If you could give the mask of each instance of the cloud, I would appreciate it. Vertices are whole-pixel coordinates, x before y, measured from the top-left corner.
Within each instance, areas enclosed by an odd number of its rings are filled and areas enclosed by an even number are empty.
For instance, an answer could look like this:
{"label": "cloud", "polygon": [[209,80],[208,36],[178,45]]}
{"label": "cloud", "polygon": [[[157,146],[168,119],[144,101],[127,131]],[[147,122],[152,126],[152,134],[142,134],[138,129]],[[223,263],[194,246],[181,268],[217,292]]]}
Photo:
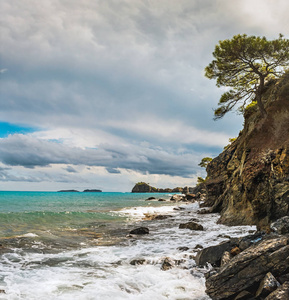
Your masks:
{"label": "cloud", "polygon": [[67,172],[72,173],[78,173],[77,169],[76,171],[72,166],[66,166],[68,167],[64,168]]}

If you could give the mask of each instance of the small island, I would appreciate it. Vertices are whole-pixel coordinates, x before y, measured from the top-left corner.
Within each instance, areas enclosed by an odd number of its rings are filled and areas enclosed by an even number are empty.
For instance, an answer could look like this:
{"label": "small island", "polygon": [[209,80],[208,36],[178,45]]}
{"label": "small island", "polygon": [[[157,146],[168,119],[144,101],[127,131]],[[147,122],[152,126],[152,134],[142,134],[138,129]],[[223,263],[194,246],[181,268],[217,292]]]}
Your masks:
{"label": "small island", "polygon": [[60,190],[57,192],[80,192],[77,190]]}
{"label": "small island", "polygon": [[[91,192],[93,193],[98,192],[102,192],[102,190],[96,189],[86,189],[82,192],[88,193],[86,192]],[[70,190],[60,190],[57,192],[80,192],[77,190],[72,189]]]}
{"label": "small island", "polygon": [[82,192],[92,192],[90,193],[102,192],[102,190],[96,189],[87,189]]}

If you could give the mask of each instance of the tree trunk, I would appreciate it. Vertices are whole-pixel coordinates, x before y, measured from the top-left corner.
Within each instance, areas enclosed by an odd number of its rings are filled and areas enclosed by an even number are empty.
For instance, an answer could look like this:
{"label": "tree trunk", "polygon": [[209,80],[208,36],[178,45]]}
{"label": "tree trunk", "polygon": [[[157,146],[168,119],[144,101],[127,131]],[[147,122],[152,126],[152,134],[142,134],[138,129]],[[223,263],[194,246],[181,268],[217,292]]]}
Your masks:
{"label": "tree trunk", "polygon": [[264,78],[262,76],[260,79],[260,84],[257,90],[256,95],[257,104],[261,113],[262,117],[264,117],[268,114],[267,113],[263,104],[262,99],[262,95],[264,91],[264,86],[265,86],[264,82]]}

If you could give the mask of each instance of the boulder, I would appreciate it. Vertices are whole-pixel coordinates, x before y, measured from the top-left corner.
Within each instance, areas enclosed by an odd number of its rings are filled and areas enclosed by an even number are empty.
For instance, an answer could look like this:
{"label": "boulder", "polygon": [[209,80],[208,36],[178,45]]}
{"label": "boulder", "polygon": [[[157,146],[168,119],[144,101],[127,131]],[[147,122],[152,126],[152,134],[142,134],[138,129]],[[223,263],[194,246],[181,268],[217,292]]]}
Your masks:
{"label": "boulder", "polygon": [[135,259],[131,261],[130,264],[133,265],[142,265],[147,261],[144,259]]}
{"label": "boulder", "polygon": [[206,286],[206,293],[214,300],[232,298],[244,290],[257,291],[260,284],[260,282],[269,271],[277,277],[288,272],[289,266],[289,236],[284,236],[282,237],[272,237],[261,241],[260,243],[253,245],[234,257],[226,264],[218,270],[216,274],[207,277]]}
{"label": "boulder", "polygon": [[134,229],[129,232],[130,234],[134,234],[139,235],[149,234],[149,229],[146,227],[140,227],[135,229]]}
{"label": "boulder", "polygon": [[202,225],[195,222],[186,222],[188,223],[183,223],[179,225],[179,229],[183,229],[198,230],[204,230],[204,229]]}
{"label": "boulder", "polygon": [[229,251],[225,251],[223,254],[223,256],[222,256],[220,265],[221,267],[228,263],[232,257]]}
{"label": "boulder", "polygon": [[264,299],[267,300],[288,300],[289,298],[289,281],[288,281],[284,283],[268,296]]}
{"label": "boulder", "polygon": [[284,216],[271,224],[270,229],[274,232],[278,233],[279,234],[284,234],[289,233],[289,216]]}
{"label": "boulder", "polygon": [[153,200],[157,199],[154,197],[150,197],[146,199],[146,201]]}
{"label": "boulder", "polygon": [[256,293],[256,297],[265,297],[275,290],[280,286],[280,284],[272,274],[271,272],[268,272],[265,276],[261,282],[259,287]]}
{"label": "boulder", "polygon": [[170,269],[174,266],[174,263],[170,258],[166,257],[163,261],[161,266],[161,270],[166,271]]}
{"label": "boulder", "polygon": [[232,248],[230,252],[231,255],[234,256],[238,255],[241,251],[239,247],[235,246],[237,247]]}
{"label": "boulder", "polygon": [[178,202],[183,201],[185,200],[185,196],[181,194],[175,194],[169,199],[172,201]]}
{"label": "boulder", "polygon": [[186,194],[185,197],[186,199],[192,201],[190,200],[195,200],[196,199],[196,195],[194,194]]}
{"label": "boulder", "polygon": [[217,245],[208,247],[200,251],[197,255],[195,260],[197,265],[199,266],[203,266],[207,263],[209,263],[216,266],[216,265],[220,265],[220,262],[224,252],[226,251],[230,251],[232,247],[232,245],[231,241],[226,241],[228,242],[223,242]]}

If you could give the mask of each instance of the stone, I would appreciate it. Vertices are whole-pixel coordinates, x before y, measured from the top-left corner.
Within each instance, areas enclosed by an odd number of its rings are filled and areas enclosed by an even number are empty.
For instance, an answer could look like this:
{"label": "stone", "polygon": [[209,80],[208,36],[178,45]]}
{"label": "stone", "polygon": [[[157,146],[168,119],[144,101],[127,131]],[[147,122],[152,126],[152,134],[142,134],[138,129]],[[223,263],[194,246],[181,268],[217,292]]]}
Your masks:
{"label": "stone", "polygon": [[230,241],[226,241],[228,242],[223,242],[218,245],[208,247],[200,251],[197,255],[195,260],[197,265],[199,266],[203,266],[207,263],[209,263],[213,265],[220,265],[220,262],[224,252],[226,251],[230,251],[230,250],[232,246]]}
{"label": "stone", "polygon": [[178,247],[177,250],[181,251],[185,251],[189,250],[189,247],[184,246],[182,247]]}
{"label": "stone", "polygon": [[165,199],[160,198],[161,199],[157,199],[159,200],[157,201],[164,202],[167,200]]}
{"label": "stone", "polygon": [[249,292],[247,291],[243,291],[237,295],[234,299],[235,300],[253,300],[257,299]]}
{"label": "stone", "polygon": [[188,223],[183,223],[179,225],[179,229],[183,229],[198,230],[202,230],[200,231],[204,230],[203,226],[202,225],[195,222],[186,222]]}
{"label": "stone", "polygon": [[280,286],[280,284],[272,274],[271,272],[268,272],[265,276],[261,282],[259,287],[256,293],[256,297],[265,297],[275,290]]}
{"label": "stone", "polygon": [[174,195],[169,199],[172,201],[179,202],[185,200],[185,196],[180,194],[176,194]]}
{"label": "stone", "polygon": [[228,263],[231,259],[232,256],[231,255],[229,251],[225,251],[223,254],[223,256],[222,256],[220,265],[221,267]]}
{"label": "stone", "polygon": [[277,277],[288,272],[289,266],[289,236],[282,236],[280,237],[273,237],[263,240],[259,243],[251,246],[233,258],[226,264],[218,270],[216,274],[208,277],[206,281],[206,293],[214,300],[225,299],[234,297],[244,290],[257,290],[260,284],[260,282],[268,272],[273,272]]}
{"label": "stone", "polygon": [[147,261],[144,259],[136,259],[134,260],[133,260],[129,263],[132,265],[142,265]]}
{"label": "stone", "polygon": [[149,229],[146,227],[141,227],[134,229],[129,232],[131,234],[140,235],[149,234]]}
{"label": "stone", "polygon": [[258,233],[251,235],[246,236],[239,239],[239,247],[241,251],[245,250],[246,249],[252,245],[257,243],[261,241],[263,239],[264,235],[262,233],[258,232]]}
{"label": "stone", "polygon": [[166,257],[163,261],[161,266],[161,270],[166,271],[170,269],[174,266],[174,263],[170,258]]}
{"label": "stone", "polygon": [[185,198],[188,200],[195,200],[196,199],[196,195],[194,194],[186,194]]}
{"label": "stone", "polygon": [[197,210],[197,214],[207,214],[211,213],[211,209],[205,208],[201,208],[203,209]]}
{"label": "stone", "polygon": [[232,248],[230,252],[231,255],[234,256],[238,255],[241,251],[239,247],[235,246],[237,247]]}
{"label": "stone", "polygon": [[289,298],[289,281],[287,281],[284,283],[268,296],[264,299],[267,300],[288,300]]}
{"label": "stone", "polygon": [[150,197],[146,199],[147,201],[151,200],[155,200],[157,198],[153,197]]}
{"label": "stone", "polygon": [[270,227],[272,231],[277,233],[280,234],[284,234],[289,233],[289,216],[285,216],[272,223]]}

